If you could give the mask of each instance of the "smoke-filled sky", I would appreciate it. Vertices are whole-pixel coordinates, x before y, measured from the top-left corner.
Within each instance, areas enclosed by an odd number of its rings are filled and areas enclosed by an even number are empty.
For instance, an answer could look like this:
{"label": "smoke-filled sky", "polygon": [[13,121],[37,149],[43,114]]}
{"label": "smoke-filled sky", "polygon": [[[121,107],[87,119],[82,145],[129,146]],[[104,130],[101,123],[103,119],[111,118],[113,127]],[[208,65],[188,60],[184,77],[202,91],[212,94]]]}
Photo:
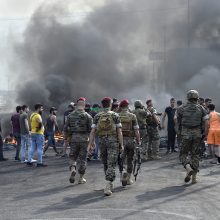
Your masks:
{"label": "smoke-filled sky", "polygon": [[[220,51],[220,31],[219,27],[220,21],[220,0],[190,0],[190,26],[188,26],[188,12],[187,1],[177,0],[159,0],[155,1],[145,0],[138,0],[116,1],[112,0],[100,3],[95,6],[90,6],[88,11],[86,7],[89,1],[83,1],[83,9],[76,13],[71,13],[70,7],[67,3],[59,2],[51,4],[41,4],[34,12],[28,23],[23,35],[22,41],[13,40],[13,51],[10,61],[10,69],[18,91],[18,102],[27,103],[31,105],[37,102],[41,102],[48,106],[54,105],[59,106],[75,99],[80,96],[86,96],[91,103],[106,95],[114,97],[134,99],[139,98],[145,100],[149,98],[156,100],[156,104],[167,105],[171,96],[184,99],[187,89],[198,89],[201,96],[213,98],[217,104],[220,85],[219,59]],[[150,51],[153,56],[149,56]],[[188,44],[190,40],[190,48]]]}

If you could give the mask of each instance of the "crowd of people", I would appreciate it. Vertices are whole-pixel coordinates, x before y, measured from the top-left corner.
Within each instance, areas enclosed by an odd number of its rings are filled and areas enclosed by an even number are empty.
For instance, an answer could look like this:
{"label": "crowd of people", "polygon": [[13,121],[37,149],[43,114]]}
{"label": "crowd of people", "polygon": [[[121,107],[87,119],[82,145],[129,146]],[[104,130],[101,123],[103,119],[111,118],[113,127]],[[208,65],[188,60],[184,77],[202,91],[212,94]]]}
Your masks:
{"label": "crowd of people", "polygon": [[[151,99],[146,101],[146,105],[140,100],[134,101],[134,108],[132,111],[129,101],[126,99],[120,102],[116,99],[106,97],[101,100],[101,106],[98,104],[91,105],[87,103],[85,98],[81,97],[75,103],[70,103],[64,117],[62,129],[58,124],[57,119],[57,109],[51,106],[49,114],[44,123],[42,119],[43,105],[37,103],[34,107],[35,111],[29,116],[29,107],[26,105],[16,107],[16,113],[11,116],[11,124],[13,137],[17,140],[16,149],[15,160],[24,163],[31,167],[36,163],[37,167],[47,167],[43,160],[49,147],[53,147],[56,156],[67,157],[67,148],[70,147],[69,157],[70,183],[74,183],[78,167],[79,178],[78,183],[81,184],[86,183],[85,175],[88,157],[95,159],[101,159],[103,163],[106,183],[104,190],[104,194],[108,196],[112,195],[113,185],[116,175],[116,167],[119,157],[122,161],[122,169],[120,169],[120,176],[123,187],[124,186],[133,184],[132,175],[134,169],[133,165],[135,156],[139,152],[142,160],[158,160],[162,157],[159,153],[160,139],[159,130],[165,129],[165,122],[167,116],[167,130],[168,138],[166,154],[179,152],[179,157],[181,162],[186,170],[185,182],[189,182],[192,176],[192,183],[196,183],[200,157],[207,153],[204,142],[207,142],[209,154],[213,159],[212,163],[220,164],[220,113],[215,111],[215,106],[210,98],[206,99],[200,98],[198,92],[194,90],[190,90],[187,94],[187,100],[184,104],[180,99],[176,102],[175,98],[170,98],[170,106],[166,107],[163,115],[156,110]],[[63,148],[60,153],[57,149],[54,135],[56,131],[64,134],[64,139]],[[3,141],[1,135],[0,140],[0,161],[8,160],[3,155]],[[37,153],[37,160],[32,159],[36,151]],[[140,152],[135,150],[140,148]],[[162,121],[159,119],[162,115]],[[44,141],[46,136],[47,142]]]}

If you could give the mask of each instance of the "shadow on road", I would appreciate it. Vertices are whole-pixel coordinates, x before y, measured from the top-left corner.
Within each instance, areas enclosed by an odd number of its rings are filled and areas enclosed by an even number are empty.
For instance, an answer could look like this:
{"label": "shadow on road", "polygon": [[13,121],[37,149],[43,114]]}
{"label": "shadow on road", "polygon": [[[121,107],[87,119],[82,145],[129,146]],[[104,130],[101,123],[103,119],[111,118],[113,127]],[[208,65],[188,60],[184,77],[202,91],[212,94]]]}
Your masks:
{"label": "shadow on road", "polygon": [[172,196],[183,193],[188,185],[184,185],[180,186],[174,186],[166,187],[162,189],[153,191],[146,192],[145,194],[139,195],[136,197],[139,202],[144,201],[154,200],[155,199],[166,198],[170,196]]}
{"label": "shadow on road", "polygon": [[45,213],[53,211],[58,211],[56,212],[63,211],[70,209],[75,209],[80,207],[80,206],[89,204],[97,202],[104,199],[103,191],[94,191],[96,192],[91,192],[83,194],[77,195],[78,196],[73,195],[73,197],[64,197],[63,201],[62,202],[50,205],[36,211],[34,214],[38,214]]}
{"label": "shadow on road", "polygon": [[60,186],[48,189],[41,191],[37,191],[31,192],[15,197],[14,198],[15,201],[27,199],[32,198],[43,197],[52,195],[69,190],[71,188],[79,186],[77,185],[69,185],[67,186]]}
{"label": "shadow on road", "polygon": [[[64,197],[63,201],[59,203],[53,204],[49,206],[43,208],[36,211],[34,214],[46,213],[48,212],[55,211],[59,212],[60,211],[64,211],[69,209],[73,209],[82,208],[83,205],[86,205],[94,203],[105,200],[106,199],[110,199],[113,197],[106,197],[103,193],[103,189],[101,190],[95,191],[78,195],[73,195],[72,197],[68,196],[69,197]],[[125,190],[127,189],[121,186],[120,186],[114,188],[114,193],[120,192]]]}

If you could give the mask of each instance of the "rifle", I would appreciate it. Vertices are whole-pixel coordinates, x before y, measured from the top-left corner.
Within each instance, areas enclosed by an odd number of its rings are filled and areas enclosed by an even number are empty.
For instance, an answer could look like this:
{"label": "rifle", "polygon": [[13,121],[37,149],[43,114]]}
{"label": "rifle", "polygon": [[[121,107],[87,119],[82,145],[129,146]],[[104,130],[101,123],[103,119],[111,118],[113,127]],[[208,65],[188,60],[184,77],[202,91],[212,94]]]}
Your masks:
{"label": "rifle", "polygon": [[118,155],[118,164],[120,173],[122,174],[124,168],[123,165],[123,153],[121,150]]}
{"label": "rifle", "polygon": [[138,173],[140,169],[141,165],[141,150],[139,146],[136,146],[135,151],[135,155],[133,169],[133,174],[135,178],[135,182],[136,181]]}

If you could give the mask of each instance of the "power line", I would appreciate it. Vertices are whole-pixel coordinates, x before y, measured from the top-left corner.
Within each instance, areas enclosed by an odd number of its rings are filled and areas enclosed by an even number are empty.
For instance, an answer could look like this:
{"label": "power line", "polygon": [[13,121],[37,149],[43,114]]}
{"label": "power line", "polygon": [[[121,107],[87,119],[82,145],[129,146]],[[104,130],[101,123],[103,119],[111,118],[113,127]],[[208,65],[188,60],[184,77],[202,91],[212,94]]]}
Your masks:
{"label": "power line", "polygon": [[[121,14],[138,13],[143,13],[147,11],[150,12],[156,12],[154,13],[161,12],[168,12],[174,10],[179,10],[188,9],[188,7],[186,6],[184,7],[166,8],[150,9],[150,8],[135,10],[116,11],[102,12],[98,12],[99,14],[110,15]],[[61,18],[66,19],[64,18],[84,17],[89,14],[93,12],[91,11],[78,11],[80,12],[75,12],[71,14],[62,15],[58,16],[34,16],[35,19],[42,19],[57,18]],[[25,17],[9,18],[5,18],[1,17],[0,20],[1,22],[8,21],[21,21],[28,20],[32,17]]]}

